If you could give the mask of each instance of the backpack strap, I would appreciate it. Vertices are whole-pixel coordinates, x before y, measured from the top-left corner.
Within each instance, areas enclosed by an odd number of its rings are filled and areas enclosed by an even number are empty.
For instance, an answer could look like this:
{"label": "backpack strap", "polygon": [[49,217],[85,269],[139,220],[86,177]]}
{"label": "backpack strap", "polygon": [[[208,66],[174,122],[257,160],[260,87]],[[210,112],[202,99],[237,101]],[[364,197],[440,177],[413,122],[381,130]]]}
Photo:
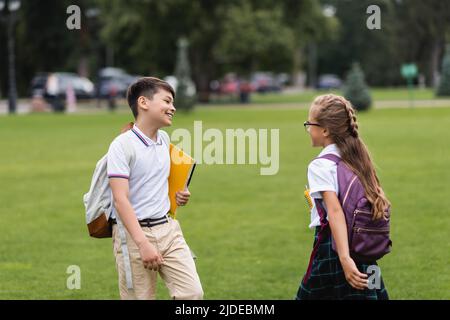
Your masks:
{"label": "backpack strap", "polygon": [[339,163],[342,159],[338,156],[334,154],[326,154],[316,158],[317,159],[325,159],[335,162],[336,164],[340,164]]}
{"label": "backpack strap", "polygon": [[[125,273],[127,288],[130,292],[134,290],[132,278],[131,264],[130,259],[129,253],[127,245],[127,241],[125,227],[122,222],[118,214],[116,214],[116,218],[118,229],[119,235],[121,242],[122,253],[124,261],[124,265]],[[130,169],[134,166],[135,161],[136,157],[136,153],[131,143],[124,143],[120,142],[124,150],[126,158],[128,162]]]}
{"label": "backpack strap", "polygon": [[124,263],[125,274],[127,287],[128,290],[134,290],[132,278],[131,264],[130,259],[127,243],[125,228],[118,214],[116,216],[117,227],[118,225],[118,230],[121,242],[122,252]]}
{"label": "backpack strap", "polygon": [[316,209],[319,215],[320,219],[320,228],[317,234],[317,241],[316,241],[310,256],[310,258],[307,270],[302,283],[306,284],[309,279],[311,275],[313,261],[318,251],[319,246],[321,245],[323,239],[327,236],[328,232],[330,232],[329,225],[327,218],[327,214],[323,206],[322,201],[318,199],[314,199],[315,201]]}

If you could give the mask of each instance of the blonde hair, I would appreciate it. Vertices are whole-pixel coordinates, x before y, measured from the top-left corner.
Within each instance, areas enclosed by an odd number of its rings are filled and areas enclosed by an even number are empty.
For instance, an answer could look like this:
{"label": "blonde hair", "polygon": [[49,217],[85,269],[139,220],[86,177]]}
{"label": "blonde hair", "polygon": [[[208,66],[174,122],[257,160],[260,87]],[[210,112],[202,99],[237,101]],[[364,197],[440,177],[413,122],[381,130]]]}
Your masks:
{"label": "blonde hair", "polygon": [[379,219],[385,216],[386,209],[390,206],[390,202],[385,195],[378,178],[367,147],[359,136],[356,113],[350,102],[343,97],[332,94],[317,96],[311,105],[317,107],[315,119],[322,127],[328,130],[332,141],[337,145],[340,151],[342,159],[359,178],[365,190],[368,201],[372,204],[372,209],[373,219]]}

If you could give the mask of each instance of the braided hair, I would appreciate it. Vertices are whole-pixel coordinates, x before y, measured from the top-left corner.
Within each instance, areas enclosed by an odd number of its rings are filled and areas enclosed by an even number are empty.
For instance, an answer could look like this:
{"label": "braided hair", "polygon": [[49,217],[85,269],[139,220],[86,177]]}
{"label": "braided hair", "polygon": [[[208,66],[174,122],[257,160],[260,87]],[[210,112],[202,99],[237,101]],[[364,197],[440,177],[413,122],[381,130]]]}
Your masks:
{"label": "braided hair", "polygon": [[348,115],[349,121],[349,131],[352,137],[357,138],[359,137],[358,130],[358,124],[357,122],[355,110],[354,110],[349,101],[345,100],[345,107]]}

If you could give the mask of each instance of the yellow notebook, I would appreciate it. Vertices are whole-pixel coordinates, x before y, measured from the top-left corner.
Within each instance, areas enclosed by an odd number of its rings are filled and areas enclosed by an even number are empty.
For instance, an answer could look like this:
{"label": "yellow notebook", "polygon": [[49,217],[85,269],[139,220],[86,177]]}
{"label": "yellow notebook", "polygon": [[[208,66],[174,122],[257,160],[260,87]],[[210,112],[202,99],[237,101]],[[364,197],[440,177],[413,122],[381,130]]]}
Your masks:
{"label": "yellow notebook", "polygon": [[196,165],[196,161],[190,156],[176,146],[170,143],[170,157],[171,161],[169,179],[168,177],[169,188],[170,210],[170,215],[175,219],[177,207],[175,195],[176,192],[185,190],[188,186],[190,182],[192,175]]}

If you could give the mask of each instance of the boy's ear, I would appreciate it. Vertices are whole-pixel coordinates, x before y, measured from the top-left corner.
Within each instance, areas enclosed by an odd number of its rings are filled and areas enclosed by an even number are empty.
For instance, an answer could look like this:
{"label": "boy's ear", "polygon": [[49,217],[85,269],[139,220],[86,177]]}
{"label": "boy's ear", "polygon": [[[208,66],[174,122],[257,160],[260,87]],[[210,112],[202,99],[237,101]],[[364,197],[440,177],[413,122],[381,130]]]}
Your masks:
{"label": "boy's ear", "polygon": [[145,110],[148,110],[147,100],[144,96],[140,96],[137,100],[138,109],[139,108],[141,108]]}

